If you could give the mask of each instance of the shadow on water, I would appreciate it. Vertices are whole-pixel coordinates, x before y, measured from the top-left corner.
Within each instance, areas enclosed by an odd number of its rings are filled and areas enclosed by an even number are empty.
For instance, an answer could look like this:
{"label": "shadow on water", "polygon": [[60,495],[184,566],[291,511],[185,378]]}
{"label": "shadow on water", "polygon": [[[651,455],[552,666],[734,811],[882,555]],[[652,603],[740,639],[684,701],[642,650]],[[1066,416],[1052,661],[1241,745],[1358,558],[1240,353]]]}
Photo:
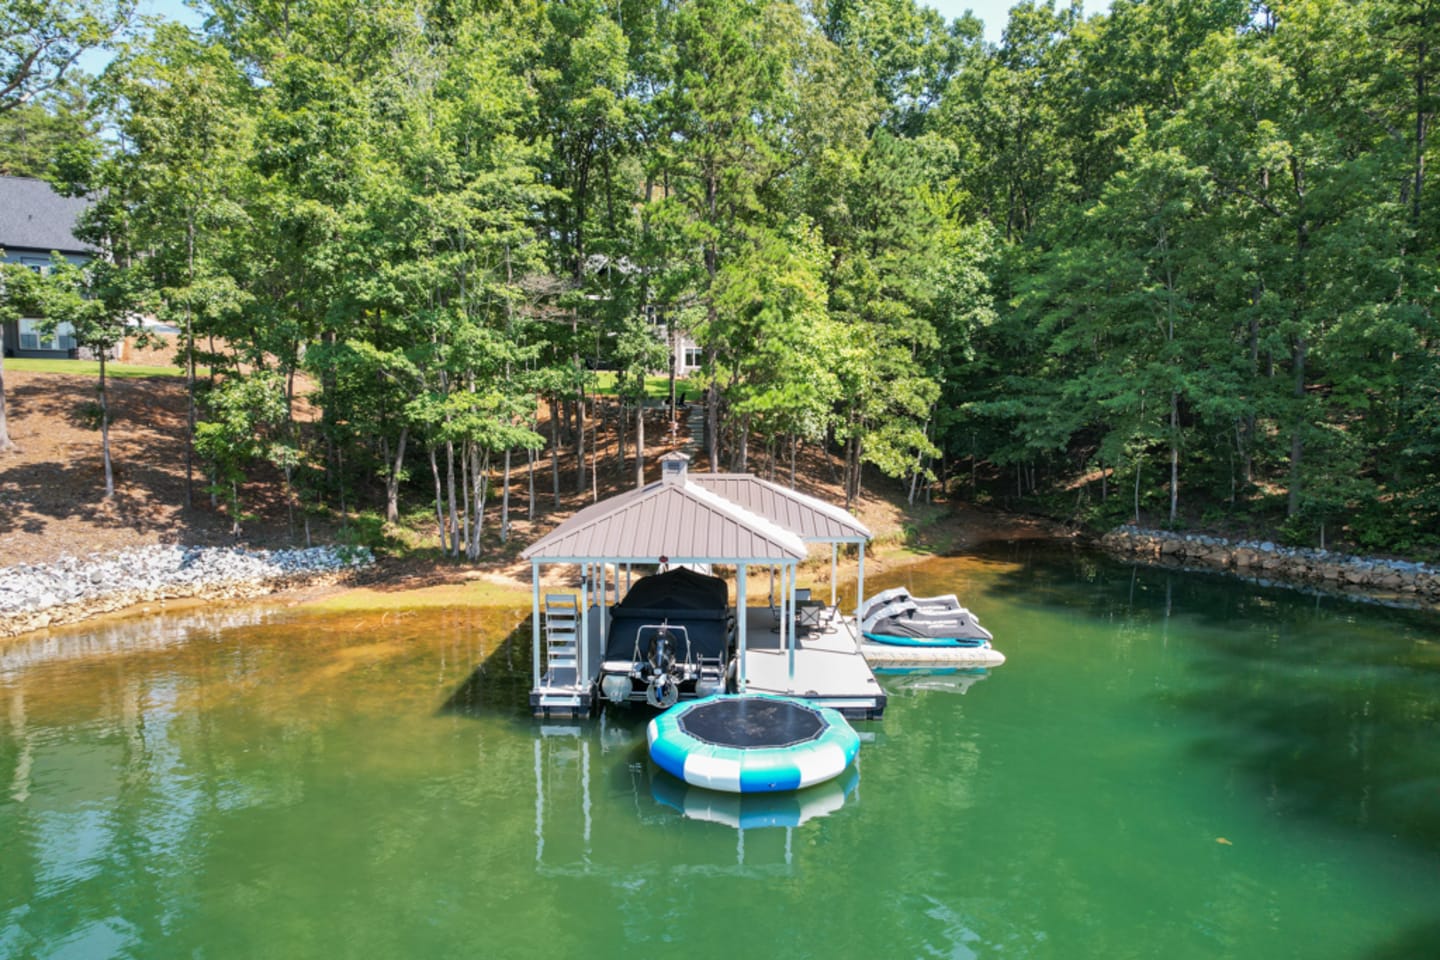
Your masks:
{"label": "shadow on water", "polygon": [[532,665],[531,653],[532,637],[531,618],[527,617],[498,644],[453,691],[437,711],[439,715],[482,717],[507,716],[517,720],[530,720],[529,699]]}
{"label": "shadow on water", "polygon": [[[1021,544],[995,555],[1019,565],[1000,575],[996,585],[1011,603],[1133,628],[1126,633],[1185,644],[1187,684],[1154,695],[1166,706],[1202,720],[1206,734],[1192,747],[1197,757],[1244,772],[1276,814],[1318,819],[1347,828],[1389,836],[1429,853],[1440,852],[1440,618],[1424,612],[1383,608],[1221,577],[1125,565],[1096,554]],[[1426,930],[1419,938],[1432,943],[1436,930]]]}

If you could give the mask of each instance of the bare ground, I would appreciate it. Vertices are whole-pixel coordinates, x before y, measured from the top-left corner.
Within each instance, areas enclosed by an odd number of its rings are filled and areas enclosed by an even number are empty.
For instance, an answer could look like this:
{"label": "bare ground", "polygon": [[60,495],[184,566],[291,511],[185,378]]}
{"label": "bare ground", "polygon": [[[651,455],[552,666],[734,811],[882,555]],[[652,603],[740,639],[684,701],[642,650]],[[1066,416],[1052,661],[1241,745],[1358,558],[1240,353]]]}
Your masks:
{"label": "bare ground", "polygon": [[[15,371],[6,370],[9,429],[18,450],[0,456],[0,567],[158,543],[233,544],[230,520],[222,508],[213,508],[197,470],[193,508],[185,508],[185,390],[180,378],[119,379],[110,381],[112,459],[116,478],[116,497],[104,501],[100,437],[82,412],[95,398],[95,381],[89,377]],[[418,550],[402,559],[385,559],[358,577],[365,588],[389,593],[478,580],[502,592],[529,588],[529,565],[517,559],[521,547],[599,495],[603,497],[633,484],[633,468],[620,469],[616,455],[618,437],[613,418],[602,424],[599,477],[589,491],[575,492],[574,451],[561,454],[562,495],[560,508],[553,507],[549,458],[536,463],[537,514],[533,522],[527,517],[528,492],[522,460],[511,487],[512,535],[504,545],[495,536],[497,498],[491,500],[489,560],[465,566]],[[873,557],[880,563],[903,561],[907,527],[929,552],[956,553],[983,541],[1065,536],[1053,523],[955,504],[907,510],[902,497],[870,493],[852,508],[882,541]],[[293,546],[277,482],[250,484],[244,495],[256,518],[246,522],[243,543],[252,546]],[[835,504],[843,501],[834,465],[817,449],[802,453],[798,487]],[[654,457],[685,442],[684,430],[671,437],[658,420],[648,428],[650,473],[659,476]],[[750,466],[764,476],[770,468],[762,454]],[[418,530],[410,538],[433,539],[433,530]],[[324,542],[335,530],[316,529],[317,541]],[[784,483],[789,471],[782,465],[773,478]],[[708,468],[701,456],[694,468]]]}
{"label": "bare ground", "polygon": [[[84,409],[96,399],[94,378],[6,370],[8,428],[17,450],[0,455],[0,566],[51,561],[63,555],[83,555],[157,543],[232,544],[229,518],[211,509],[200,479],[195,486],[196,509],[186,510],[184,451],[186,409],[184,383],[176,378],[121,379],[109,381],[112,461],[116,488],[115,498],[105,501],[100,434],[87,420]],[[277,535],[273,521],[262,519],[249,534],[248,542],[271,544]]]}

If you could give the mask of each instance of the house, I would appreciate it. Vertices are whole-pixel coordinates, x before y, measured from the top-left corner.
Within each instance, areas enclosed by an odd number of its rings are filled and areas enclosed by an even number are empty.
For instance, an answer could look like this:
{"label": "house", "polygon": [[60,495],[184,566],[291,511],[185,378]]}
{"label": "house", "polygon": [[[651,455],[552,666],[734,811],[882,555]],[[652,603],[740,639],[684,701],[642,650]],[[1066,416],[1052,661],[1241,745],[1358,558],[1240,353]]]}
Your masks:
{"label": "house", "polygon": [[654,331],[657,338],[666,344],[670,355],[670,361],[678,377],[688,377],[699,371],[704,362],[703,349],[699,346],[692,333],[678,324],[672,327],[668,322],[667,312],[669,308],[658,305],[649,305],[644,308],[645,317]]}
{"label": "house", "polygon": [[[73,235],[78,217],[90,204],[86,199],[62,197],[46,182],[31,178],[0,176],[0,262],[18,263],[42,273],[50,268],[52,253],[58,253],[77,265],[87,262],[93,254],[93,249]],[[4,357],[64,358],[74,356],[77,346],[68,324],[60,324],[49,337],[41,332],[39,318],[23,318],[4,322],[0,334]]]}

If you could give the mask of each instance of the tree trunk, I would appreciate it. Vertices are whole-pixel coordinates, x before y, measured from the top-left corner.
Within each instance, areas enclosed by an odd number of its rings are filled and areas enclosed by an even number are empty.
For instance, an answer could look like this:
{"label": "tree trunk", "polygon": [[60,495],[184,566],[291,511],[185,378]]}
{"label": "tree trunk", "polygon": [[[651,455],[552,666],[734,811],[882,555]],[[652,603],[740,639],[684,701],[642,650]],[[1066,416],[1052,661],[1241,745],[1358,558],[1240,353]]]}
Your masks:
{"label": "tree trunk", "polygon": [[467,551],[471,538],[471,492],[472,488],[471,465],[473,445],[470,441],[465,441],[460,452],[461,472],[461,483],[460,500],[461,504],[460,525],[460,541],[465,547]]}
{"label": "tree trunk", "polygon": [[[623,477],[627,466],[628,446],[628,416],[626,404],[623,399],[617,397],[617,437],[615,467],[614,473],[618,476]],[[617,379],[617,390],[619,384]],[[597,465],[599,458],[597,454]]]}
{"label": "tree trunk", "polygon": [[526,446],[527,458],[528,496],[527,515],[527,521],[533,521],[535,517],[536,494],[535,489],[535,470],[536,452],[532,447]]}
{"label": "tree trunk", "polygon": [[719,473],[719,392],[718,383],[713,378],[707,389],[706,405],[706,436],[707,452],[711,473]]}
{"label": "tree trunk", "polygon": [[635,470],[636,488],[638,489],[644,486],[644,458],[645,438],[644,403],[637,404],[636,413],[635,438],[636,449]]}
{"label": "tree trunk", "polygon": [[511,472],[511,452],[508,448],[505,452],[503,474],[502,497],[502,511],[500,533],[500,539],[502,543],[507,542],[509,531],[509,511]]}
{"label": "tree trunk", "polygon": [[1178,452],[1179,445],[1178,436],[1178,393],[1172,390],[1171,397],[1170,424],[1171,428],[1171,455],[1169,520],[1172,525],[1176,522],[1178,501],[1178,465],[1179,461]]}
{"label": "tree trunk", "polygon": [[[184,504],[187,510],[193,507],[193,455],[196,424],[197,420],[195,398],[196,375],[194,355],[195,347],[192,311],[187,301],[185,314],[187,416],[187,427],[185,453],[186,483]],[[193,215],[187,222],[187,250],[188,280],[193,290],[194,283],[194,260],[195,230]]]}
{"label": "tree trunk", "polygon": [[437,529],[442,553],[446,552],[448,547],[441,476],[436,456],[435,446],[433,444],[428,447],[428,454],[434,482],[435,496],[435,506],[437,518]]}
{"label": "tree trunk", "polygon": [[386,481],[386,523],[398,523],[398,493],[408,437],[408,426],[402,428],[397,442],[395,456],[390,468]]}
{"label": "tree trunk", "polygon": [[13,450],[15,446],[8,433],[8,425],[6,409],[3,360],[3,333],[0,333],[0,452],[7,452]]}
{"label": "tree trunk", "polygon": [[1295,257],[1298,277],[1295,307],[1297,333],[1292,351],[1292,365],[1294,377],[1292,394],[1296,406],[1294,423],[1292,428],[1287,516],[1294,517],[1299,513],[1301,500],[1301,474],[1306,416],[1304,406],[1306,365],[1308,346],[1304,325],[1304,312],[1307,306],[1308,283],[1307,268],[1308,240],[1308,225],[1305,219],[1304,203],[1307,196],[1303,164],[1293,155],[1290,159],[1291,174],[1298,205],[1295,233],[1296,246]]}
{"label": "tree trunk", "polygon": [[1140,495],[1141,473],[1141,459],[1137,455],[1135,470],[1134,497],[1134,524],[1139,527],[1140,521]]}
{"label": "tree trunk", "polygon": [[1422,194],[1427,143],[1428,126],[1431,115],[1426,111],[1428,78],[1425,68],[1429,54],[1429,42],[1421,38],[1417,51],[1417,69],[1415,79],[1415,98],[1416,108],[1415,141],[1412,197],[1412,221],[1417,230],[1422,226]]}
{"label": "tree trunk", "polygon": [[450,525],[450,552],[453,557],[458,557],[459,547],[459,532],[460,528],[456,494],[455,461],[453,441],[447,440],[445,445],[447,466],[447,488]]}
{"label": "tree trunk", "polygon": [[[577,389],[578,395],[575,402],[576,412],[576,493],[584,494],[586,487],[586,418],[585,401],[582,388]],[[577,355],[576,361],[578,369],[579,360]]]}
{"label": "tree trunk", "polygon": [[561,407],[553,397],[550,402],[551,414],[551,448],[553,503],[557,510],[561,505],[560,482],[560,462],[561,444],[559,418]]}
{"label": "tree trunk", "polygon": [[98,394],[100,413],[100,426],[102,437],[102,457],[105,489],[104,498],[108,500],[114,497],[114,481],[109,434],[108,400],[106,374],[106,349],[102,347],[99,354],[99,367]]}
{"label": "tree trunk", "polygon": [[478,560],[481,554],[481,547],[484,511],[488,484],[488,472],[490,468],[490,453],[486,452],[483,463],[480,460],[478,448],[472,448],[474,502],[473,503],[473,520],[467,556],[470,560]]}
{"label": "tree trunk", "polygon": [[1304,397],[1305,370],[1308,348],[1305,337],[1297,337],[1293,353],[1294,380],[1293,395],[1297,407],[1292,428],[1287,516],[1293,517],[1299,514],[1302,482],[1301,471],[1303,454],[1305,421]]}

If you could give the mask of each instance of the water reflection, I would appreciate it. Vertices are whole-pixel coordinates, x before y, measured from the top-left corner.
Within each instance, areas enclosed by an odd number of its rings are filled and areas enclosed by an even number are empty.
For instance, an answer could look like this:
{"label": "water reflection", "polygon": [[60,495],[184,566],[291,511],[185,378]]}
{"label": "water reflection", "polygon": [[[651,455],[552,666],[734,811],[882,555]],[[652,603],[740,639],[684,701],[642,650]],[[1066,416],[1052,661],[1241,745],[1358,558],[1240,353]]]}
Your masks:
{"label": "water reflection", "polygon": [[0,680],[13,679],[25,670],[43,664],[141,652],[163,651],[199,639],[216,639],[224,632],[274,621],[284,614],[272,606],[216,606],[148,616],[141,623],[134,618],[100,620],[93,623],[44,631],[11,641],[0,641]]}
{"label": "water reflection", "polygon": [[935,693],[965,694],[976,684],[988,678],[990,674],[986,668],[889,667],[876,667],[874,672],[889,696],[902,696]]}
{"label": "water reflection", "polygon": [[846,804],[859,782],[859,769],[853,764],[838,778],[798,791],[763,794],[736,794],[719,792],[696,787],[658,770],[654,771],[651,778],[651,792],[655,801],[691,820],[719,824],[741,831],[766,828],[792,828],[800,826],[813,819],[833,814]]}

